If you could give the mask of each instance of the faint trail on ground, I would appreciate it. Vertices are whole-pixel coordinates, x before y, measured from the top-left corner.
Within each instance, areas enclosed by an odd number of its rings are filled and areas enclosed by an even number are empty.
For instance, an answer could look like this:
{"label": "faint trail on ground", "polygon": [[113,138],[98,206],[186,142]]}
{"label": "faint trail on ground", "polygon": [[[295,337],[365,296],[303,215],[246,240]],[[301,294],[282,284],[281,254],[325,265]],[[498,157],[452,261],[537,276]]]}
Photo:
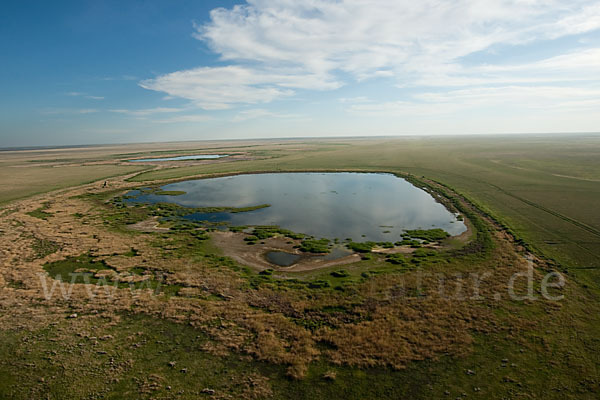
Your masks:
{"label": "faint trail on ground", "polygon": [[498,186],[491,183],[488,184],[504,194],[514,198],[531,206],[548,213],[574,225],[591,233],[596,236],[600,237],[600,230],[593,227],[582,222],[562,214],[558,212],[536,203],[514,194]]}

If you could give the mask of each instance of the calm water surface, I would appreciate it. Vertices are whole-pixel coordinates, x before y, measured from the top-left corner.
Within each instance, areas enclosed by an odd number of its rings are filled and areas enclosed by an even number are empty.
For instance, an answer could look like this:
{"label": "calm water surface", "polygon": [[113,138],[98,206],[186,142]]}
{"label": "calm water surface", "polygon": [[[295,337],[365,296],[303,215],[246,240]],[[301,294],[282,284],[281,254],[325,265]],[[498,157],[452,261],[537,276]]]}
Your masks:
{"label": "calm water surface", "polygon": [[300,255],[279,251],[271,251],[266,254],[266,259],[270,262],[277,265],[282,266],[289,266],[297,262],[301,257]]}
{"label": "calm water surface", "polygon": [[277,225],[283,228],[317,237],[346,239],[350,238],[356,241],[398,241],[403,230],[441,228],[453,235],[466,231],[466,226],[441,204],[436,202],[428,193],[391,174],[355,173],[270,173],[244,175],[187,181],[170,184],[160,188],[166,191],[186,191],[182,196],[162,196],[151,194],[139,196],[135,201],[142,202],[168,202],[191,207],[214,207],[223,206],[239,208],[271,203],[270,207],[248,212],[236,213],[195,213],[185,218],[218,222],[226,222],[232,225]]}
{"label": "calm water surface", "polygon": [[159,162],[164,161],[176,161],[191,160],[212,159],[216,159],[220,158],[227,157],[227,155],[191,155],[189,156],[182,156],[174,157],[160,158],[138,159],[133,159],[128,161],[133,162],[152,162],[157,161]]}

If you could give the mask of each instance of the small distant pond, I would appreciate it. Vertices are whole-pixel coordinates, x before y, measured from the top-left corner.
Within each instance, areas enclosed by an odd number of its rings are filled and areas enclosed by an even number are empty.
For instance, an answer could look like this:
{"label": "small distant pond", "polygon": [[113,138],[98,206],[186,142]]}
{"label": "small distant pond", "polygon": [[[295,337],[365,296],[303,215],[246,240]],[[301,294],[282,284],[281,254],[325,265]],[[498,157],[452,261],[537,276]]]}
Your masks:
{"label": "small distant pond", "polygon": [[273,225],[296,232],[314,236],[318,238],[341,239],[350,238],[355,241],[397,241],[405,230],[440,228],[455,236],[466,230],[466,226],[427,192],[402,179],[390,174],[362,173],[269,173],[265,174],[251,174],[178,182],[160,187],[162,191],[181,191],[186,193],[178,196],[159,195],[155,193],[142,194],[129,201],[150,203],[167,202],[189,207],[230,207],[241,208],[267,204],[271,206],[250,211],[233,213],[228,212],[200,213],[191,214],[185,217],[192,220],[226,223],[234,226]]}
{"label": "small distant pond", "polygon": [[216,159],[226,157],[229,155],[190,155],[188,156],[183,156],[171,157],[161,158],[133,159],[128,161],[133,162],[154,162],[175,161],[193,160],[212,159]]}

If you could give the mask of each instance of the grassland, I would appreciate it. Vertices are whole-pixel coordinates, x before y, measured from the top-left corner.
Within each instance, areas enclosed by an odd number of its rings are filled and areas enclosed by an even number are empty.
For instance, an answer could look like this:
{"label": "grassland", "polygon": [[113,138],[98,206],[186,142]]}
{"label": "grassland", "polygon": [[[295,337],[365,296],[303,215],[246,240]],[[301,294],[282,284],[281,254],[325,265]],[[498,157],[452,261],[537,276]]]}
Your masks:
{"label": "grassland", "polygon": [[140,166],[102,165],[83,165],[76,163],[68,165],[52,166],[20,165],[0,165],[0,180],[2,184],[0,188],[0,206],[14,200],[59,189],[66,188],[126,174],[142,171],[148,167]]}
{"label": "grassland", "polygon": [[[162,154],[189,154],[190,149],[224,149],[245,154],[239,159],[216,163],[168,164],[126,179],[115,178],[107,190],[95,184],[11,203],[0,222],[4,258],[0,269],[0,338],[6,345],[0,349],[0,398],[268,398],[285,399],[442,398],[595,399],[600,388],[600,300],[599,268],[600,136],[501,137],[308,140],[239,143],[179,144]],[[361,170],[413,174],[416,183],[436,190],[441,199],[461,207],[475,233],[470,243],[452,242],[454,247],[443,251],[421,249],[413,255],[364,253],[360,262],[310,271],[257,273],[225,256],[202,234],[189,225],[145,232],[129,231],[126,224],[149,217],[141,207],[124,208],[104,201],[134,187],[212,174],[283,170]],[[63,260],[84,260],[92,274],[96,268],[130,276],[148,273],[177,290],[150,297],[138,290],[121,289],[116,299],[89,298],[85,285],[75,283],[71,300],[45,301],[38,275],[53,266],[64,271],[76,268]],[[524,272],[524,255],[536,259],[535,300],[515,301],[493,296],[505,292],[511,274]],[[466,284],[471,274],[491,273],[493,277],[482,283],[477,296],[461,300],[438,293],[438,276],[443,273],[452,284]],[[545,272],[561,270],[567,278],[563,301],[547,301],[540,297],[539,279]],[[94,157],[115,167],[126,154],[144,156],[163,151],[158,148],[94,150]],[[414,231],[410,237],[444,240],[443,235]],[[81,166],[83,160],[68,161],[63,157],[54,163]]]}

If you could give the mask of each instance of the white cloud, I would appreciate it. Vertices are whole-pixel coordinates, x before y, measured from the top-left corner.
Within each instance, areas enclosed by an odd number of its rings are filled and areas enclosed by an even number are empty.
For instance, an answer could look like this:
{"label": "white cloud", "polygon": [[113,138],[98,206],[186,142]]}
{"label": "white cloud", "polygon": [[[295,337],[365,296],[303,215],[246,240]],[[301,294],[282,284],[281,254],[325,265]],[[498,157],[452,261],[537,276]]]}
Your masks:
{"label": "white cloud", "polygon": [[204,122],[212,120],[213,118],[209,116],[203,115],[181,115],[157,120],[152,121],[154,122],[163,124],[178,123],[191,123]]}
{"label": "white cloud", "polygon": [[408,116],[443,116],[454,115],[487,109],[500,113],[509,111],[530,112],[549,111],[562,113],[575,111],[592,113],[600,108],[600,87],[594,88],[565,87],[553,86],[501,86],[499,87],[472,88],[439,92],[427,92],[418,94],[405,101],[357,103],[348,106],[347,111],[353,114],[372,117],[389,117],[402,118]]}
{"label": "white cloud", "polygon": [[527,63],[500,65],[485,65],[465,67],[458,64],[449,64],[442,68],[425,68],[420,75],[412,82],[412,86],[435,86],[439,87],[452,86],[466,86],[512,84],[543,84],[569,81],[574,82],[581,82],[586,81],[597,82],[600,68],[600,48],[590,48],[588,49],[576,50],[569,53]]}
{"label": "white cloud", "polygon": [[248,110],[240,111],[233,119],[234,122],[240,122],[252,119],[254,119],[273,115],[273,113],[267,110],[263,109],[250,109],[252,110]]}
{"label": "white cloud", "polygon": [[109,110],[110,112],[129,115],[137,117],[144,117],[156,114],[173,113],[184,112],[187,108],[158,107],[157,107],[156,108],[142,109],[113,109]]}
{"label": "white cloud", "polygon": [[581,112],[584,107],[598,107],[600,103],[600,88],[588,88],[553,86],[505,86],[501,87],[472,88],[439,93],[423,93],[414,97],[429,103],[459,104],[463,107],[502,106],[506,108],[517,108],[544,109],[555,108],[565,112],[567,108],[577,104]]}
{"label": "white cloud", "polygon": [[233,118],[232,122],[241,122],[249,120],[267,117],[272,118],[301,118],[301,116],[294,114],[289,114],[277,113],[264,109],[249,109],[241,111]]}
{"label": "white cloud", "polygon": [[211,68],[205,67],[171,73],[156,78],[143,81],[139,84],[144,88],[164,92],[171,96],[179,97],[194,101],[200,107],[209,110],[227,109],[233,104],[247,103],[251,104],[265,103],[294,94],[293,88],[314,89],[335,89],[341,85],[328,76],[318,76],[314,74],[291,70],[277,70],[264,67],[260,68],[237,66],[227,66]]}
{"label": "white cloud", "polygon": [[77,108],[48,108],[41,111],[42,114],[47,115],[54,115],[69,114],[73,115],[82,114],[89,114],[99,112],[99,109],[85,108],[81,109]]}
{"label": "white cloud", "polygon": [[348,103],[352,104],[357,103],[368,103],[372,102],[372,100],[365,96],[358,96],[356,97],[347,97],[339,98],[338,101],[344,104],[348,104]]}
{"label": "white cloud", "polygon": [[[187,99],[205,110],[219,110],[245,104],[263,104],[292,96],[299,90],[335,90],[347,84],[376,78],[391,80],[397,87],[481,87],[479,99],[486,95],[495,100],[498,92],[488,86],[509,87],[513,94],[535,101],[536,96],[526,94],[532,85],[541,86],[541,93],[547,93],[549,87],[567,81],[577,82],[598,81],[597,72],[600,67],[600,48],[573,49],[569,54],[557,54],[544,60],[508,65],[465,65],[462,57],[489,49],[496,45],[511,46],[545,42],[564,36],[585,33],[600,29],[600,4],[592,0],[460,0],[444,2],[437,0],[414,1],[410,0],[248,0],[246,4],[212,10],[209,23],[196,27],[195,37],[205,42],[229,66],[203,67],[170,73],[140,82],[143,88],[166,93],[169,98],[178,97]],[[418,101],[423,101],[430,94],[424,93]],[[524,86],[520,91],[513,87]],[[457,96],[466,101],[469,97]],[[245,118],[241,113],[235,118]]]}
{"label": "white cloud", "polygon": [[102,100],[105,98],[102,96],[97,96],[89,95],[85,93],[77,92],[67,92],[66,95],[74,97],[82,97],[87,99],[98,100]]}
{"label": "white cloud", "polygon": [[589,31],[600,27],[600,7],[592,1],[570,0],[519,1],[465,0],[442,2],[435,0],[410,1],[388,0],[350,0],[342,1],[314,0],[298,2],[289,0],[249,0],[247,5],[239,5],[231,9],[219,8],[211,12],[211,22],[198,28],[197,38],[205,40],[223,60],[260,62],[270,65],[295,66],[319,75],[339,70],[346,72],[358,79],[382,75],[397,75],[403,72],[420,70],[423,64],[443,64],[498,43],[523,43]]}

